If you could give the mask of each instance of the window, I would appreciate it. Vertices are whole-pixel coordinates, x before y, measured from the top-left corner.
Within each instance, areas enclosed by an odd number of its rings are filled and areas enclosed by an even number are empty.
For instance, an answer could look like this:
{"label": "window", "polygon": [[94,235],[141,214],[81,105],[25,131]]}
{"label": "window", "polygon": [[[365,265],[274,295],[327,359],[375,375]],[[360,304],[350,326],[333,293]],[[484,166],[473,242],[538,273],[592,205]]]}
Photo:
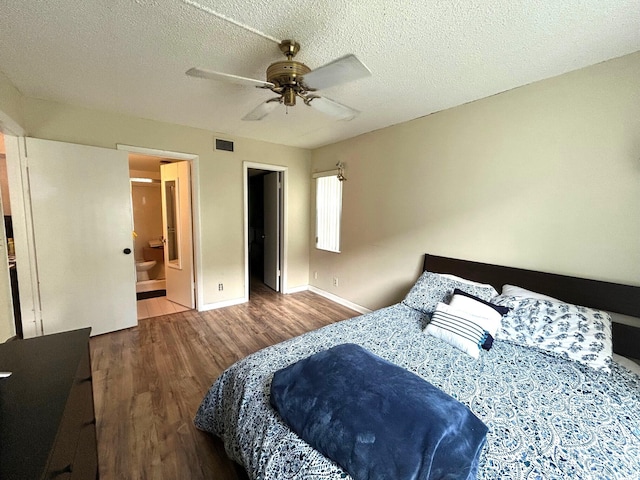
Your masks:
{"label": "window", "polygon": [[326,172],[314,175],[316,182],[316,248],[338,253],[340,252],[340,229],[342,202],[342,182],[338,179],[338,175],[333,172]]}

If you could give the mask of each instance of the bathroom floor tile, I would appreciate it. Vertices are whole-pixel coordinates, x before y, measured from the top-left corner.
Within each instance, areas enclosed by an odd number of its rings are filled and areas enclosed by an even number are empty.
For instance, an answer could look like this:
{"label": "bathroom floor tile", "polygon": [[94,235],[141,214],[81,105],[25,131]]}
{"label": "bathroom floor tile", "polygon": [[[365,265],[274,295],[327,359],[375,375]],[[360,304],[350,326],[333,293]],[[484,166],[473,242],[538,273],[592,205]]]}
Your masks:
{"label": "bathroom floor tile", "polygon": [[171,302],[164,297],[157,297],[153,298],[147,299],[137,301],[138,320],[145,318],[155,317],[179,312],[188,311],[189,309],[181,305]]}

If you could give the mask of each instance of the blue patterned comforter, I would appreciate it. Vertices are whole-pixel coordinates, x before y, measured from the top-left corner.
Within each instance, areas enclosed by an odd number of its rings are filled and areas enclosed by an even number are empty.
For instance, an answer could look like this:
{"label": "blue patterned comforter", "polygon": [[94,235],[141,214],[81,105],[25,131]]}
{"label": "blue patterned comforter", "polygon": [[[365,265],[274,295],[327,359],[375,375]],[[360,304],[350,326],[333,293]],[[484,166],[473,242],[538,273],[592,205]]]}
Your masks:
{"label": "blue patterned comforter", "polygon": [[221,437],[230,457],[244,466],[250,478],[262,480],[349,478],[342,469],[306,444],[283,423],[269,404],[268,395],[272,376],[275,371],[321,350],[343,343],[356,343],[376,354],[421,376],[469,407],[489,428],[478,472],[478,479],[640,479],[640,377],[614,363],[610,373],[597,372],[584,365],[504,341],[497,341],[476,360],[443,342],[422,332],[427,316],[402,304],[391,307],[325,327],[262,350],[237,362],[223,373],[205,396],[195,418],[196,427]]}

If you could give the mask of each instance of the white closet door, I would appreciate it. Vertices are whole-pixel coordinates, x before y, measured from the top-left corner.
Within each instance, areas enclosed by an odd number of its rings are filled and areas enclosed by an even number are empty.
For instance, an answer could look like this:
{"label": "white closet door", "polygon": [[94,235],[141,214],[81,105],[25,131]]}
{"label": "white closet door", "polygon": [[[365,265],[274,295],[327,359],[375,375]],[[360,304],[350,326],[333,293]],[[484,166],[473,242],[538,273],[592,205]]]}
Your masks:
{"label": "white closet door", "polygon": [[44,333],[48,334],[91,326],[92,336],[138,325],[135,290],[135,266],[132,235],[132,215],[127,152],[109,149],[27,138],[26,143],[38,280]]}
{"label": "white closet door", "polygon": [[264,214],[264,271],[263,280],[266,285],[277,292],[280,291],[280,196],[280,172],[272,172],[264,176],[264,196],[263,200]]}

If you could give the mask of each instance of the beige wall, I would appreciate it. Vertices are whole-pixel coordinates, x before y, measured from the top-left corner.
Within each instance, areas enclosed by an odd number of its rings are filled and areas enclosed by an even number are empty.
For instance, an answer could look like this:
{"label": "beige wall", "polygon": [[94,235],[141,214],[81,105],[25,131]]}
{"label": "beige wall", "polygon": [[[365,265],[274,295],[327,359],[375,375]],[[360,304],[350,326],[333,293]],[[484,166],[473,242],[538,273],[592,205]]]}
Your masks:
{"label": "beige wall", "polygon": [[[212,132],[22,97],[0,76],[0,110],[19,119],[29,136],[113,148],[118,143],[199,155],[204,302],[208,304],[241,298],[244,293],[244,271],[242,161],[289,166],[288,253],[288,288],[311,284],[371,309],[399,301],[418,274],[424,252],[640,285],[640,85],[640,52],[628,56],[365,135],[310,152],[300,149],[235,137],[235,153],[214,152]],[[337,161],[344,161],[348,180],[344,185],[343,240],[342,254],[321,253],[313,248],[311,172],[334,168]],[[0,275],[0,293],[6,292],[4,275]],[[332,287],[332,277],[339,278],[339,287]],[[216,290],[219,282],[226,284],[223,292]]]}
{"label": "beige wall", "polygon": [[[208,131],[75,107],[57,103],[25,98],[23,115],[28,135],[39,138],[112,148],[121,144],[199,155],[200,222],[201,226],[202,274],[205,305],[234,300],[244,297],[243,193],[243,161],[258,162],[289,167],[289,210],[285,213],[288,224],[288,289],[308,285],[309,221],[309,199],[310,151],[241,138],[229,138],[235,141],[235,153],[213,151],[214,134]],[[218,291],[217,283],[224,283],[224,291]]]}
{"label": "beige wall", "polygon": [[8,79],[0,71],[0,131],[16,135],[22,134],[23,125],[22,104],[22,95]]}
{"label": "beige wall", "polygon": [[[418,274],[424,252],[487,262],[640,285],[640,81],[640,52],[389,128],[315,150],[312,155],[312,171],[331,170],[338,160],[345,162],[348,181],[344,183],[341,255],[318,251],[310,244],[310,282],[315,286],[372,309],[400,301]],[[339,277],[339,287],[332,287],[332,277]]]}

